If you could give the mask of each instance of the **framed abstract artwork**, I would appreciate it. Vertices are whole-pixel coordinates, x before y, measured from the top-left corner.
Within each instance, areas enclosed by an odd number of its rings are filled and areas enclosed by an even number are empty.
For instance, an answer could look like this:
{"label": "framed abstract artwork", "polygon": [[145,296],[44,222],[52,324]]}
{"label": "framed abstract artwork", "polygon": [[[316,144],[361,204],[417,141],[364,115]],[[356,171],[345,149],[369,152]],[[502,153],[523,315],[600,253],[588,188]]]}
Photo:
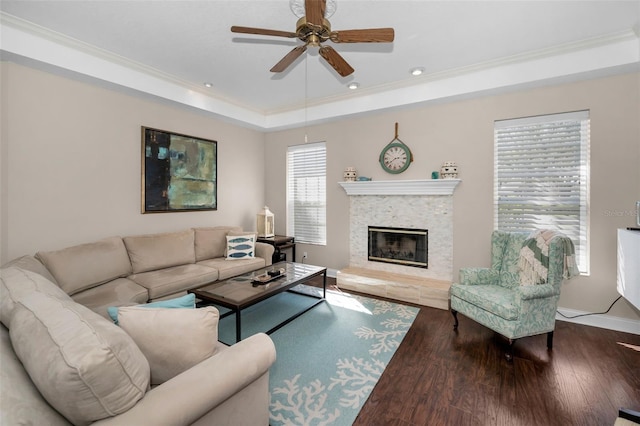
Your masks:
{"label": "framed abstract artwork", "polygon": [[142,213],[154,213],[217,210],[217,141],[209,140],[165,131],[142,126]]}

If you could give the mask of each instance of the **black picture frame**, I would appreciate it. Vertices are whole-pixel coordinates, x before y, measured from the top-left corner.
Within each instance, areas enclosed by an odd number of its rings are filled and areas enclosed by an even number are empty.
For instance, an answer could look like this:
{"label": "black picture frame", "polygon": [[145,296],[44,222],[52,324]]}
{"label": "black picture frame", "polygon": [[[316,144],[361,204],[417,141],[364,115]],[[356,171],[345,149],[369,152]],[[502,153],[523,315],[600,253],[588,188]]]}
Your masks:
{"label": "black picture frame", "polygon": [[158,213],[217,210],[217,141],[141,126],[142,138],[142,180],[142,213]]}

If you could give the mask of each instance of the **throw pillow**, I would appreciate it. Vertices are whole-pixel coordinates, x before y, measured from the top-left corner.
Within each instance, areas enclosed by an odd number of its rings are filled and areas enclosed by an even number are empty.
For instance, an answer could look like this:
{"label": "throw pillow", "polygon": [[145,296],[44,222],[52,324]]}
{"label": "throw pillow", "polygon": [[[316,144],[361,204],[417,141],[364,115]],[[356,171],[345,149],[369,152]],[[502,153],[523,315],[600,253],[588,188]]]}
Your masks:
{"label": "throw pillow", "polygon": [[140,306],[120,307],[118,315],[120,327],[131,336],[147,359],[151,370],[151,383],[155,385],[160,384],[183,372],[213,355],[217,349],[219,312],[215,307],[208,307],[196,309],[182,309],[144,308]]}
{"label": "throw pillow", "polygon": [[256,235],[253,233],[250,234],[240,235],[227,235],[226,258],[228,260],[235,260],[251,258],[255,258],[255,249]]}
{"label": "throw pillow", "polygon": [[[134,305],[139,307],[154,308],[195,308],[195,295],[190,293],[184,296],[172,299],[158,301],[144,304]],[[119,324],[118,317],[118,311],[121,307],[108,307],[107,311],[109,315],[115,324]]]}
{"label": "throw pillow", "polygon": [[16,354],[39,391],[48,403],[75,425],[84,425],[128,411],[144,396],[149,386],[150,374],[149,363],[131,338],[122,330],[98,314],[83,306],[70,300],[61,300],[43,293],[35,292],[21,299],[16,303],[9,333]]}

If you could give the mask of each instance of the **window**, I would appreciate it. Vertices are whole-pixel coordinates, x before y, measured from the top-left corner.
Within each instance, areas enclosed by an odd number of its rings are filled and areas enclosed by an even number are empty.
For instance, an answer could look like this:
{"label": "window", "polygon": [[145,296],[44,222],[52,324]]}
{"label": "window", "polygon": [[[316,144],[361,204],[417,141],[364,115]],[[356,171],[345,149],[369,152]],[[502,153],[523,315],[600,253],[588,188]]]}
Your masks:
{"label": "window", "polygon": [[588,240],[589,162],[590,119],[588,111],[575,112],[497,121],[494,125],[494,220],[496,229],[508,231],[546,229],[553,229],[561,232],[571,238],[575,246],[578,266],[581,273],[588,274],[589,257]]}
{"label": "window", "polygon": [[287,234],[295,237],[297,242],[324,245],[326,244],[326,147],[324,142],[293,146],[289,147],[287,154]]}

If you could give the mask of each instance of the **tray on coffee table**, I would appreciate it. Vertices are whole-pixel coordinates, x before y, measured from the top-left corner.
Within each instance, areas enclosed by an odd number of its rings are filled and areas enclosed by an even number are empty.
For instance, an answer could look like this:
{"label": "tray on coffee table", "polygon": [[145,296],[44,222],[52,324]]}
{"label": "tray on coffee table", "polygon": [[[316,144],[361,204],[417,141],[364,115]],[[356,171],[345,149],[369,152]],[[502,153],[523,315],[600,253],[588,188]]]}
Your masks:
{"label": "tray on coffee table", "polygon": [[271,270],[267,272],[253,277],[252,282],[257,285],[265,284],[283,277],[287,275],[285,268],[281,268],[277,270],[275,276]]}

